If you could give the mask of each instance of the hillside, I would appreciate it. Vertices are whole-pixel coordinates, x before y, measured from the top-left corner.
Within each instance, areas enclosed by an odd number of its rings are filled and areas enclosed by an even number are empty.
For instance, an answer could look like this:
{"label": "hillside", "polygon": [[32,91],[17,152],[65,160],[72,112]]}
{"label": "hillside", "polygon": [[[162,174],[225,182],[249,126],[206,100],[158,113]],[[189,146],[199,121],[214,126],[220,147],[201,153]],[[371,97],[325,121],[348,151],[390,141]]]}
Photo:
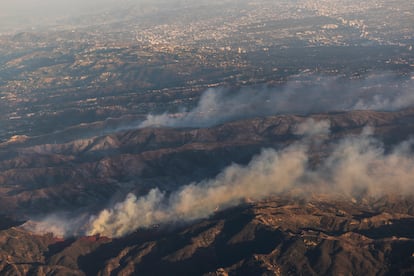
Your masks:
{"label": "hillside", "polygon": [[[414,131],[414,109],[395,112],[359,111],[316,114],[308,116],[282,115],[235,121],[208,128],[149,128],[115,131],[109,134],[67,141],[63,132],[45,137],[28,137],[11,141],[1,147],[0,202],[3,215],[0,219],[0,274],[5,275],[126,275],[130,274],[149,275],[258,275],[316,275],[325,274],[408,275],[414,272],[414,237],[411,230],[414,226],[414,199],[405,181],[409,180],[412,162],[409,139]],[[263,148],[272,149],[283,162],[283,152],[290,158],[289,148],[300,148],[306,144],[307,163],[304,174],[299,176],[300,184],[289,184],[284,190],[272,189],[266,197],[260,191],[242,193],[221,201],[205,214],[191,217],[188,213],[173,213],[180,202],[171,202],[171,198],[180,199],[176,191],[185,191],[190,183],[201,189],[214,190],[218,182],[231,189],[223,179],[230,168],[236,168],[235,185],[244,185],[242,177],[252,177],[248,174],[263,157]],[[149,211],[178,217],[155,220],[147,226],[138,226],[120,235],[88,235],[86,231],[92,221],[91,214],[99,215],[102,208],[116,208],[109,211],[116,215],[120,208],[113,204],[123,201],[127,193],[135,193],[138,204],[155,187],[166,193],[161,199],[167,201]],[[363,186],[344,189],[340,181],[327,186],[304,185],[311,180],[336,181],[336,170],[322,174],[331,169],[329,162],[342,163],[343,159],[332,159],[347,142],[360,139],[368,125],[371,130],[369,136],[374,141],[364,145],[356,159],[351,159],[351,163],[366,162],[369,173],[374,176]],[[242,189],[269,189],[260,182],[268,180],[257,179],[253,185]],[[392,193],[379,192],[371,186],[372,180],[378,189],[392,188]],[[397,152],[392,148],[403,143],[405,152]],[[399,173],[406,173],[404,180],[397,178]],[[386,166],[377,172],[372,166]],[[59,227],[65,228],[66,232],[59,232]],[[215,179],[212,184],[204,179]],[[372,156],[372,143],[376,153]],[[128,223],[136,218],[130,216]],[[54,143],[41,143],[48,140]]]}

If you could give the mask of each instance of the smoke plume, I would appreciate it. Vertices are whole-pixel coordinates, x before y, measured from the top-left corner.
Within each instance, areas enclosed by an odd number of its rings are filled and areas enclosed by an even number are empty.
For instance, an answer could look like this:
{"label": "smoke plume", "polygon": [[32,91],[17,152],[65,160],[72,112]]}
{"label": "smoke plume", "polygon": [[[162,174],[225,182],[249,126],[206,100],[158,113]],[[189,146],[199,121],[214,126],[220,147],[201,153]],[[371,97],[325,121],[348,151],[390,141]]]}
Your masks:
{"label": "smoke plume", "polygon": [[387,74],[378,74],[352,81],[338,77],[297,76],[289,81],[282,87],[248,87],[233,91],[223,88],[208,89],[204,92],[195,108],[189,111],[173,114],[148,115],[145,121],[141,123],[139,127],[159,126],[178,127],[206,127],[216,125],[224,122],[238,119],[287,113],[307,114],[315,112],[344,111],[357,109],[387,111],[400,109],[414,105],[414,79],[401,80],[401,78]]}
{"label": "smoke plume", "polygon": [[313,137],[321,137],[328,136],[330,133],[330,122],[326,120],[317,121],[311,118],[304,121],[304,122],[297,125],[294,131],[294,134],[299,135]]}
{"label": "smoke plume", "polygon": [[185,186],[168,197],[157,189],[151,190],[147,196],[137,198],[131,193],[124,202],[117,204],[114,208],[103,210],[92,222],[88,234],[102,234],[110,236],[121,236],[131,232],[138,228],[145,227],[161,223],[181,221],[189,221],[210,216],[217,208],[225,208],[239,204],[244,199],[248,198],[255,200],[286,190],[302,175],[306,160],[306,154],[303,147],[292,147],[278,153],[272,150],[265,150],[246,167],[235,165],[230,166],[214,179],[198,183],[193,183]]}
{"label": "smoke plume", "polygon": [[51,214],[45,217],[33,218],[25,223],[23,226],[25,229],[38,234],[43,234],[52,233],[59,237],[73,236],[82,235],[85,231],[85,226],[88,222],[90,216],[86,214],[74,216],[67,213],[54,213],[56,214]]}
{"label": "smoke plume", "polygon": [[237,205],[246,200],[259,200],[274,195],[294,191],[303,195],[318,194],[325,194],[347,196],[351,198],[360,197],[376,197],[387,194],[411,194],[414,190],[414,160],[411,149],[414,141],[407,141],[386,152],[382,143],[378,140],[372,137],[372,129],[366,128],[360,135],[345,138],[335,144],[331,145],[330,155],[315,168],[308,165],[308,161],[311,157],[309,136],[329,136],[329,122],[309,120],[296,127],[298,135],[303,135],[303,140],[278,151],[271,149],[265,149],[246,166],[234,164],[228,167],[215,178],[184,186],[169,195],[157,189],[153,189],[145,196],[139,198],[130,193],[125,200],[111,208],[106,209],[91,219],[87,234],[100,234],[118,237],[132,232],[139,228],[144,228],[152,225],[196,220],[212,215],[215,211]]}

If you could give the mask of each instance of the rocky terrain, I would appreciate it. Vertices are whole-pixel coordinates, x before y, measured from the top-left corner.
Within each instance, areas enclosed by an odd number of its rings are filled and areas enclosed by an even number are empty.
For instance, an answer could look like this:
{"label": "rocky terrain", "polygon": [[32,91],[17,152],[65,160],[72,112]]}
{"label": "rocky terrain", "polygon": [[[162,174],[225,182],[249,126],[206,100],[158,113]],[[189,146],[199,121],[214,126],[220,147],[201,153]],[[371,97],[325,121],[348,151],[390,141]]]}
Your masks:
{"label": "rocky terrain", "polygon": [[0,275],[414,275],[414,21],[414,4],[405,0],[338,1],[205,0],[59,0],[2,1],[0,14]]}
{"label": "rocky terrain", "polygon": [[122,238],[112,239],[98,236],[62,239],[49,235],[39,236],[15,227],[0,231],[0,270],[2,275],[180,275],[321,275],[411,275],[414,271],[414,237],[412,231],[414,220],[413,198],[384,198],[374,201],[352,202],[342,199],[315,198],[310,200],[291,199],[277,197],[216,213],[213,217],[189,225],[170,227],[155,227],[151,229],[141,230]]}
{"label": "rocky terrain", "polygon": [[[157,187],[170,191],[181,185],[215,176],[225,167],[232,163],[247,164],[252,156],[259,153],[264,148],[281,148],[301,139],[301,135],[295,135],[295,126],[311,118],[318,120],[329,120],[332,133],[330,139],[334,141],[351,134],[359,134],[366,125],[374,127],[377,134],[381,136],[388,146],[408,139],[412,133],[414,121],[414,108],[398,112],[357,111],[327,114],[316,114],[309,117],[290,115],[284,115],[236,121],[209,128],[148,128],[116,132],[107,135],[78,139],[70,139],[70,134],[63,133],[51,134],[45,137],[17,138],[0,146],[0,210],[8,210],[6,214],[43,214],[51,209],[62,211],[94,206],[99,208],[115,195],[115,200],[124,197],[126,192],[132,191],[136,194],[144,194],[152,188]],[[312,155],[317,158],[326,154],[324,147],[319,147]]]}
{"label": "rocky terrain", "polygon": [[414,108],[395,112],[358,111],[315,114],[309,116],[281,115],[234,121],[208,128],[150,128],[114,131],[108,134],[77,138],[74,129],[41,137],[16,137],[1,145],[0,203],[2,212],[0,219],[0,274],[5,275],[182,275],[324,275],[411,275],[414,271],[414,200],[410,194],[350,197],[340,193],[326,191],[304,196],[291,190],[259,200],[245,199],[240,205],[226,209],[218,207],[209,217],[185,222],[175,221],[168,224],[154,224],[118,238],[101,235],[85,236],[76,234],[60,236],[51,229],[43,229],[44,233],[32,232],[36,227],[36,218],[49,214],[70,214],[96,213],[109,204],[122,201],[130,191],[139,196],[156,187],[169,193],[188,183],[214,177],[232,163],[246,164],[264,148],[281,149],[305,139],[297,130],[298,125],[310,119],[329,122],[330,128],[329,139],[318,137],[310,145],[310,166],[316,166],[330,155],[330,146],[343,138],[359,135],[366,126],[371,126],[375,136],[383,142],[385,151],[412,136],[414,128]]}

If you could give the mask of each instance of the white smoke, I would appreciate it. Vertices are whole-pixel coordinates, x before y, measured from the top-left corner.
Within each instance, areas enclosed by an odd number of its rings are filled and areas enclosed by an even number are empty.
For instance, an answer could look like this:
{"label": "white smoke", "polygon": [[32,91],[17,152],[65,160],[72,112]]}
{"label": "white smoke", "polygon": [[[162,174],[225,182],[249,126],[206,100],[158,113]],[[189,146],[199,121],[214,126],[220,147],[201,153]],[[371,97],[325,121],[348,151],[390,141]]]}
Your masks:
{"label": "white smoke", "polygon": [[414,193],[414,159],[411,150],[412,140],[407,141],[397,146],[389,153],[385,153],[384,147],[382,143],[365,133],[360,136],[345,139],[339,143],[317,172],[318,177],[313,185],[325,183],[325,187],[332,187],[337,192],[351,196],[368,196],[377,197],[389,194],[397,194],[404,195]]}
{"label": "white smoke", "polygon": [[[316,194],[320,193],[353,197],[375,197],[387,194],[412,194],[414,190],[414,159],[411,151],[412,141],[407,141],[397,146],[391,152],[386,153],[382,144],[371,136],[372,129],[366,128],[361,135],[346,138],[332,146],[331,154],[320,164],[316,168],[310,169],[308,165],[309,154],[308,149],[309,145],[307,135],[329,135],[328,131],[329,123],[325,121],[319,122],[309,120],[297,126],[298,132],[304,134],[303,142],[296,143],[278,151],[267,149],[257,156],[246,166],[234,164],[228,167],[214,179],[189,184],[174,192],[168,196],[157,189],[151,190],[148,195],[138,198],[130,193],[124,202],[119,203],[112,208],[106,209],[91,220],[87,234],[100,234],[118,237],[132,232],[139,228],[148,227],[152,225],[194,220],[204,218],[213,214],[216,210],[235,206],[246,200],[259,200],[274,195],[294,191],[303,195]],[[310,128],[314,124],[314,129]]]}
{"label": "white smoke", "polygon": [[137,198],[131,193],[124,202],[118,204],[113,208],[104,210],[96,217],[92,219],[91,226],[88,232],[89,235],[100,234],[111,236],[121,236],[143,227],[148,227],[155,224],[179,221],[188,221],[208,217],[218,208],[225,208],[237,205],[245,199],[257,200],[289,189],[303,174],[307,159],[305,147],[299,146],[294,146],[279,152],[271,150],[264,150],[259,156],[255,157],[247,167],[237,165],[233,165],[227,168],[214,179],[198,183],[194,183],[185,186],[168,197],[157,189],[151,190],[147,196]]}
{"label": "white smoke", "polygon": [[375,94],[372,98],[368,99],[361,99],[354,105],[353,109],[362,110],[396,110],[407,107],[412,106],[414,102],[414,94],[413,83],[411,80],[410,86],[403,90],[395,91],[390,91],[389,94],[394,93],[391,97],[391,95]]}
{"label": "white smoke", "polygon": [[412,151],[414,140],[408,140],[386,151],[383,144],[372,136],[374,130],[368,127],[359,135],[347,137],[333,144],[329,144],[330,154],[316,166],[308,165],[312,153],[309,149],[315,146],[315,140],[329,138],[329,121],[318,121],[310,119],[296,126],[296,135],[302,135],[303,139],[280,150],[265,149],[246,166],[232,164],[216,177],[212,179],[186,185],[168,195],[158,189],[153,189],[145,196],[138,197],[130,193],[124,201],[102,211],[95,216],[81,217],[71,219],[61,215],[52,215],[36,223],[30,222],[25,225],[27,229],[40,233],[53,232],[61,237],[85,233],[89,235],[100,234],[113,237],[120,237],[141,228],[151,227],[152,225],[191,221],[208,217],[220,210],[237,205],[246,201],[256,201],[274,195],[287,193],[304,196],[326,194],[324,195],[347,197],[351,199],[377,197],[390,194],[401,195],[409,195],[414,193],[414,156]]}
{"label": "white smoke", "polygon": [[312,118],[311,118],[297,125],[294,131],[294,134],[312,137],[319,136],[328,136],[330,133],[330,122],[326,120],[317,121]]}
{"label": "white smoke", "polygon": [[192,110],[174,114],[148,115],[145,121],[140,124],[140,128],[152,126],[185,127],[206,127],[216,125],[224,122],[238,119],[287,113],[308,114],[314,112],[343,111],[360,109],[365,110],[396,110],[414,105],[414,79],[401,80],[397,76],[386,75],[372,75],[364,79],[352,81],[334,77],[298,76],[294,79],[288,81],[286,85],[278,88],[260,87],[243,88],[238,91],[231,91],[225,88],[211,89],[206,90],[201,97],[197,106]]}
{"label": "white smoke", "polygon": [[88,221],[89,216],[85,214],[74,217],[66,213],[54,213],[56,214],[51,214],[45,217],[39,218],[33,218],[22,225],[27,230],[39,234],[43,234],[52,233],[56,236],[60,237],[73,236],[80,235],[85,232],[85,226]]}

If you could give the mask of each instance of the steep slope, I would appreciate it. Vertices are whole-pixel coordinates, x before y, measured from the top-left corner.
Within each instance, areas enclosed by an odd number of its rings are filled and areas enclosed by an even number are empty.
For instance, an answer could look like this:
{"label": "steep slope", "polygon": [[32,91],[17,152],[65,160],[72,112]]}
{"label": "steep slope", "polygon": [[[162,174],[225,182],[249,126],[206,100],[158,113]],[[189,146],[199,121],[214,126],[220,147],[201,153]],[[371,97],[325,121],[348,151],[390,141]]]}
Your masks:
{"label": "steep slope", "polygon": [[246,164],[263,148],[281,149],[304,139],[303,133],[297,130],[298,125],[312,119],[316,122],[325,121],[330,127],[328,138],[318,137],[310,142],[310,166],[321,163],[331,151],[329,145],[349,136],[357,135],[367,126],[373,127],[376,136],[384,142],[386,152],[392,145],[408,139],[414,132],[414,109],[395,112],[358,111],[339,113],[315,114],[308,117],[296,116],[275,116],[231,122],[214,127],[195,129],[149,128],[116,132],[112,134],[62,143],[43,144],[36,138],[18,139],[0,148],[0,206],[6,216],[0,216],[0,275],[123,275],[128,274],[151,275],[292,275],[305,274],[314,275],[327,274],[408,275],[414,273],[414,237],[411,230],[414,226],[414,200],[413,196],[391,195],[371,197],[362,193],[358,198],[330,192],[305,195],[291,191],[255,202],[246,197],[242,205],[225,210],[218,208],[209,218],[186,222],[175,221],[169,224],[153,225],[119,238],[110,238],[98,236],[58,238],[52,234],[41,235],[24,230],[37,223],[34,219],[26,223],[26,228],[20,227],[22,218],[48,214],[52,211],[63,218],[70,210],[75,217],[78,212],[96,213],[109,203],[123,200],[126,193],[145,194],[152,188],[157,187],[168,193],[185,184],[215,176],[232,162]]}
{"label": "steep slope", "polygon": [[[48,210],[73,210],[79,208],[99,208],[111,198],[115,200],[124,197],[126,193],[132,191],[138,195],[144,194],[151,188],[158,187],[163,190],[170,191],[181,185],[215,176],[225,167],[233,162],[245,164],[263,148],[279,148],[303,138],[295,133],[296,125],[310,118],[291,115],[281,115],[231,122],[211,128],[189,129],[150,128],[119,132],[108,135],[70,141],[65,143],[41,144],[41,140],[28,138],[13,144],[8,144],[0,149],[0,206],[2,210],[10,210],[14,213],[24,214],[36,212],[43,213]],[[331,139],[335,140],[350,134],[360,133],[363,127],[368,125],[374,127],[376,133],[387,145],[399,142],[411,136],[414,129],[414,109],[397,112],[356,111],[344,113],[316,114],[309,117],[318,120],[328,120],[331,127]],[[323,151],[314,155],[318,155],[323,156]]]}
{"label": "steep slope", "polygon": [[339,197],[335,199],[320,197],[309,200],[292,199],[285,196],[271,198],[261,202],[249,204],[217,213],[211,218],[188,225],[177,225],[173,227],[156,227],[152,229],[141,230],[120,239],[110,239],[94,237],[60,240],[49,235],[37,236],[16,228],[1,231],[0,235],[2,263],[0,267],[0,272],[5,275],[32,274],[42,275],[48,273],[56,275],[167,275],[296,275],[300,274],[315,275],[361,274],[370,275],[407,275],[414,272],[414,236],[411,230],[414,224],[413,198],[395,198],[389,197],[374,201],[367,200],[353,203]]}

